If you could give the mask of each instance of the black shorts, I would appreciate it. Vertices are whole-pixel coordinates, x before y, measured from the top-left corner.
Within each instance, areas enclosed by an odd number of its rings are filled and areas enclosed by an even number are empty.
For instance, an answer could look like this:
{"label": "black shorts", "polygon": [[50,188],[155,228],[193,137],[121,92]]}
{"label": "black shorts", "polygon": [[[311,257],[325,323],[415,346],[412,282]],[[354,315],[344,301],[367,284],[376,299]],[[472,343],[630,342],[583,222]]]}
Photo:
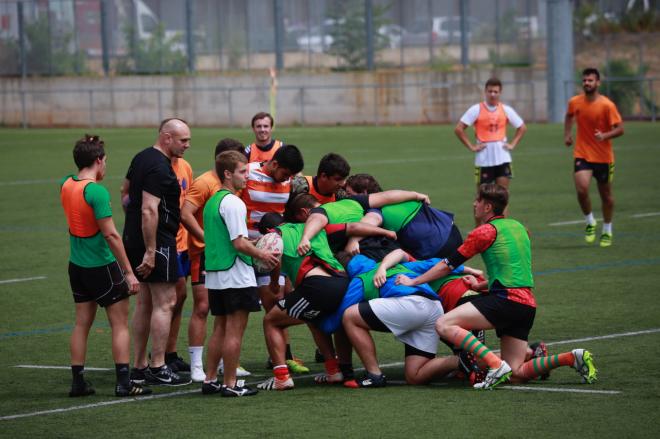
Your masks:
{"label": "black shorts", "polygon": [[536,308],[496,296],[492,294],[488,295],[482,295],[471,301],[472,305],[495,327],[497,336],[500,337],[504,335],[510,336],[527,342],[529,333],[533,325],[536,311]]}
{"label": "black shorts", "polygon": [[574,163],[574,173],[585,170],[592,170],[592,175],[598,183],[611,183],[613,180],[615,167],[614,163],[593,163],[581,158],[575,158]]}
{"label": "black shorts", "polygon": [[145,279],[137,272],[137,268],[143,261],[145,250],[141,248],[126,248],[126,252],[133,270],[137,278],[140,282],[155,283],[176,283],[178,279],[178,266],[176,246],[158,247],[155,254],[155,268]]}
{"label": "black shorts", "polygon": [[512,167],[511,163],[504,163],[499,165],[487,167],[475,167],[475,179],[477,184],[491,183],[495,183],[497,178],[506,177],[510,179],[513,178],[513,174]]}
{"label": "black shorts", "polygon": [[79,266],[70,262],[68,269],[71,289],[75,303],[80,303],[92,301],[96,301],[100,306],[105,307],[125,299],[129,297],[127,284],[119,264],[116,261],[104,266],[88,268]]}
{"label": "black shorts", "polygon": [[205,268],[205,256],[204,251],[190,255],[190,267],[191,285],[205,285],[205,277],[206,273]]}
{"label": "black shorts", "polygon": [[342,301],[350,281],[347,277],[331,276],[309,276],[302,281],[293,291],[277,302],[277,306],[286,312],[290,317],[307,322],[314,322],[326,317],[336,311]]}
{"label": "black shorts", "polygon": [[258,312],[261,310],[258,291],[256,287],[248,287],[244,288],[212,289],[208,289],[209,307],[212,315],[217,316],[222,316],[230,314],[240,310],[251,312]]}

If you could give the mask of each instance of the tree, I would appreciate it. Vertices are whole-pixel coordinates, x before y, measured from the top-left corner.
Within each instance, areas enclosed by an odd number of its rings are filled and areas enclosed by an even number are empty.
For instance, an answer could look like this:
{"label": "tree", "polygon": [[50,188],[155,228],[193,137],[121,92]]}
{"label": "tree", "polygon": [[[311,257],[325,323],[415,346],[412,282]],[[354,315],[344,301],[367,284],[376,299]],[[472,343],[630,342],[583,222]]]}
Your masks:
{"label": "tree", "polygon": [[[330,28],[330,34],[332,38],[332,44],[328,53],[338,56],[344,60],[348,68],[355,69],[365,68],[367,53],[367,41],[365,17],[365,5],[364,0],[343,0],[334,2],[334,7],[330,13],[332,24]],[[389,22],[384,15],[390,6],[386,5],[374,5],[372,9],[373,25],[373,42],[374,54],[389,45],[388,36],[378,31]]]}

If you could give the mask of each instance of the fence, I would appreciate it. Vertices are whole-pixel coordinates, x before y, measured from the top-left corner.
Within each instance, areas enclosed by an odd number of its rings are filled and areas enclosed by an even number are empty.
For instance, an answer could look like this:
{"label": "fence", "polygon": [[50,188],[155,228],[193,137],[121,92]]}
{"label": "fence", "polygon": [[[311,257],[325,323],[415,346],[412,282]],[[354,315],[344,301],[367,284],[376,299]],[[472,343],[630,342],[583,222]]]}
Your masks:
{"label": "fence", "polygon": [[367,58],[373,57],[374,67],[439,66],[482,63],[530,65],[536,61],[535,45],[542,42],[545,27],[544,2],[536,0],[178,0],[0,0],[0,75],[71,75],[249,70],[273,67],[300,69],[369,67]]}

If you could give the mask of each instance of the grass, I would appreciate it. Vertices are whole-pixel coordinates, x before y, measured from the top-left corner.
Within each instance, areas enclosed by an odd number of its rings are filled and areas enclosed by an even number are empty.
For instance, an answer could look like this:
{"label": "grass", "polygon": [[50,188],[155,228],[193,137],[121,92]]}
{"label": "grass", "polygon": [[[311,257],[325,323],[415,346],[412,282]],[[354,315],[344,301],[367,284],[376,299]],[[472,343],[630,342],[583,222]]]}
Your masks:
{"label": "grass", "polygon": [[[573,369],[554,370],[549,381],[529,383],[530,391],[499,390],[479,393],[456,382],[439,381],[431,386],[414,387],[395,385],[373,391],[352,391],[341,388],[317,388],[310,378],[297,379],[294,392],[262,393],[253,398],[233,400],[202,397],[193,386],[176,389],[155,389],[156,398],[0,421],[0,437],[100,437],[133,436],[331,437],[476,436],[503,437],[657,437],[660,433],[660,372],[653,366],[660,355],[660,333],[551,345],[552,353],[582,347],[592,350],[601,373],[594,386],[581,385]],[[639,214],[660,212],[658,130],[655,124],[627,123],[625,136],[615,141],[616,157],[614,245],[606,249],[583,244],[582,224],[555,226],[549,224],[581,219],[573,188],[571,152],[562,145],[562,129],[557,125],[532,125],[515,154],[510,214],[528,226],[532,237],[538,311],[531,338],[549,342],[658,328],[660,324],[660,302],[657,298],[660,270],[660,216],[634,217]],[[70,371],[13,368],[19,364],[68,366],[68,339],[74,316],[66,271],[68,252],[66,223],[59,204],[57,180],[74,169],[71,153],[74,140],[90,129],[0,130],[1,172],[0,281],[44,275],[47,279],[0,284],[0,351],[8,370],[0,394],[0,417],[118,401],[112,394],[114,371],[87,372],[99,393],[83,400],[67,398]],[[454,212],[464,236],[473,225],[471,204],[474,191],[472,156],[455,138],[449,126],[280,128],[276,135],[304,150],[307,174],[314,174],[320,156],[333,150],[351,161],[353,171],[374,173],[385,188],[407,188],[429,193],[433,206]],[[109,157],[106,184],[112,194],[118,228],[124,227],[117,191],[132,155],[153,142],[155,130],[133,129],[95,129],[105,140]],[[250,141],[249,130],[193,129],[193,146],[185,155],[197,175],[211,167],[212,149],[221,136]],[[263,367],[267,356],[258,314],[251,317],[240,362],[259,378],[270,374]],[[112,368],[109,325],[100,310],[89,341],[87,366]],[[403,362],[403,347],[389,335],[375,334],[379,358],[384,365]],[[313,363],[313,345],[307,329],[298,327],[291,331],[293,350],[319,373],[323,366]],[[186,329],[191,303],[187,301],[178,349],[186,358]],[[542,389],[619,391],[615,394],[547,392]],[[403,380],[401,364],[385,368],[389,380]],[[597,218],[601,202],[592,188]],[[488,333],[489,345],[496,346],[495,335]],[[472,265],[483,267],[477,258]]]}

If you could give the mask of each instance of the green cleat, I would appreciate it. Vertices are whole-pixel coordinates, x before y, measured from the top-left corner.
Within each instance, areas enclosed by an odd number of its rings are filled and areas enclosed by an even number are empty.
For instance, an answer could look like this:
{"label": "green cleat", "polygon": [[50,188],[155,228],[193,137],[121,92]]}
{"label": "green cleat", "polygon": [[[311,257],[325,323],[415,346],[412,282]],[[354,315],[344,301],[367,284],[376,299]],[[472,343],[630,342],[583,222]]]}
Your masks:
{"label": "green cleat", "polygon": [[612,234],[608,233],[603,233],[600,237],[600,247],[608,247],[612,245]]}
{"label": "green cleat", "polygon": [[589,384],[593,384],[597,379],[597,369],[595,366],[592,355],[589,351],[582,349],[574,349],[572,352],[575,358],[575,361],[572,367],[579,373],[585,383]]}
{"label": "green cleat", "polygon": [[310,369],[306,367],[302,361],[298,359],[289,359],[291,360],[286,360],[286,363],[290,372],[296,374],[302,374],[309,373]]}
{"label": "green cleat", "polygon": [[585,236],[584,238],[586,243],[591,243],[595,242],[596,234],[596,225],[595,223],[593,224],[588,224],[585,229]]}

